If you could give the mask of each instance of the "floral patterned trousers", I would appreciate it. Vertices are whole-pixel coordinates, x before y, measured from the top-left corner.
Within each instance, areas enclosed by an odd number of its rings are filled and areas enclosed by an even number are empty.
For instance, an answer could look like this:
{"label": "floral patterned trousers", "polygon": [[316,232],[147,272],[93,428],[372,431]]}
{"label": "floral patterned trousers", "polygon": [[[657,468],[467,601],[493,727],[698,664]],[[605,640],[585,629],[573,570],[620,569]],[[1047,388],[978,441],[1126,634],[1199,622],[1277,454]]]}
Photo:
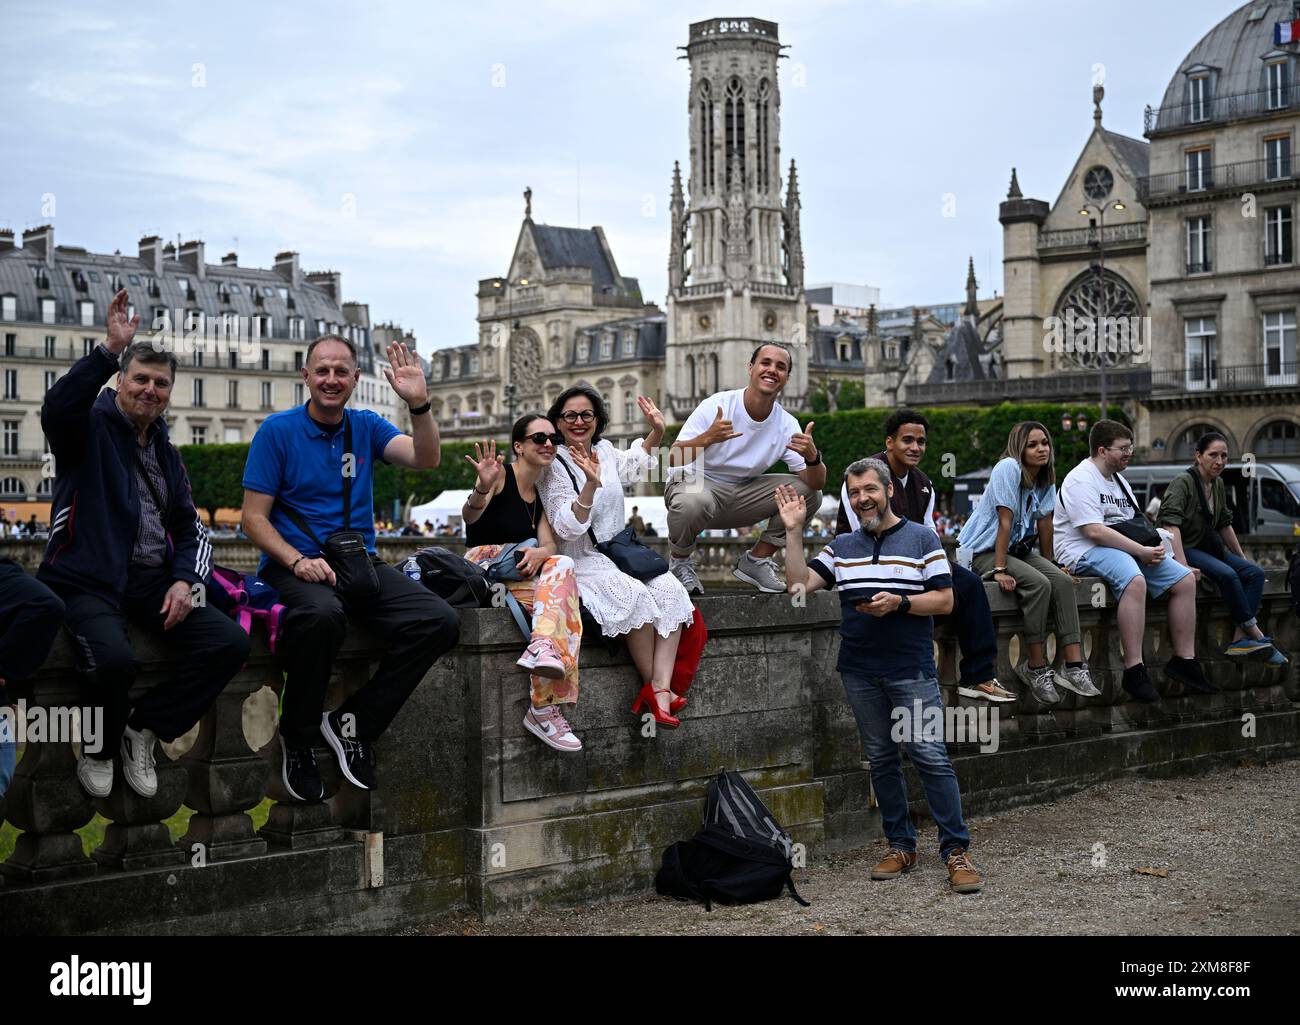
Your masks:
{"label": "floral patterned trousers", "polygon": [[[534,577],[505,584],[521,605],[532,616],[532,641],[545,639],[552,642],[565,668],[565,676],[559,680],[530,675],[532,706],[539,708],[552,704],[576,704],[578,697],[578,663],[582,629],[578,588],[572,558],[558,554],[547,559]],[[504,545],[483,545],[469,549],[464,555],[470,562],[483,562],[495,557]]]}

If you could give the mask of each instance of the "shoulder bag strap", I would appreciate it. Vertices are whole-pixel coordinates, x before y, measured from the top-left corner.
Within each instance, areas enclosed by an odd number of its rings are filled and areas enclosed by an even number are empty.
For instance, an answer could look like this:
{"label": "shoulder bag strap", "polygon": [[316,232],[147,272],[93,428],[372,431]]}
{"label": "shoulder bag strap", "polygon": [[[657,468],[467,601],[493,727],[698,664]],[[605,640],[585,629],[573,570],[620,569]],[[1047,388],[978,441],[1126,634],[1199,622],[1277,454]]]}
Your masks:
{"label": "shoulder bag strap", "polygon": [[157,506],[160,518],[166,523],[167,518],[168,504],[161,497],[149,473],[140,451],[140,446],[133,441],[136,463],[140,473],[144,480],[149,491]]}
{"label": "shoulder bag strap", "polygon": [[1128,488],[1121,474],[1117,472],[1115,478],[1129,501],[1133,510],[1132,520],[1140,517],[1145,520],[1145,517],[1137,505],[1136,501],[1131,492]]}
{"label": "shoulder bag strap", "polygon": [[[355,473],[355,459],[348,468],[353,472],[344,475],[343,524],[343,530],[351,530],[351,499],[353,480]],[[346,409],[344,409],[344,458],[345,464],[352,453],[352,425]]]}
{"label": "shoulder bag strap", "polygon": [[[570,479],[575,491],[575,495],[581,492],[577,482],[576,477],[572,470],[564,459],[557,452],[556,459],[564,468]],[[599,544],[595,535],[593,528],[589,521],[588,530],[588,534],[594,546]],[[591,511],[588,512],[590,517]]]}

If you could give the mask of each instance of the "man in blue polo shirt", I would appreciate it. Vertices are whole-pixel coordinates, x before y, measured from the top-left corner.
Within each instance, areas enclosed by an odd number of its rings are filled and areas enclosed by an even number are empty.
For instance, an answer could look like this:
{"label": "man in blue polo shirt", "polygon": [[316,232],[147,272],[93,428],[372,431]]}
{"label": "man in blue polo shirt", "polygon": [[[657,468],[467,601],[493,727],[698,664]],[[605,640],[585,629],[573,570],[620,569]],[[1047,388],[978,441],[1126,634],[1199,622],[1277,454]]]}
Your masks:
{"label": "man in blue polo shirt", "polygon": [[[411,406],[412,436],[405,435],[371,410],[345,408],[360,376],[353,344],[332,334],[311,342],[302,373],[311,396],[305,405],[267,417],[251,443],[244,475],[243,531],[264,553],[258,573],[277,590],[288,610],[280,653],[287,673],[280,726],[283,783],[294,798],[319,801],[324,791],[311,744],[323,735],[350,783],[367,790],[375,785],[371,748],[436,659],[457,643],[458,617],[446,603],[375,555],[373,471],[377,459],[411,468],[434,468],[440,461],[440,443],[422,370],[405,345],[388,346],[386,376],[395,393]],[[343,641],[349,618],[362,622],[388,640],[384,656],[368,684],[330,713],[322,708],[333,661]],[[340,529],[360,532],[378,583],[378,593],[359,599],[339,590],[336,572],[322,554],[322,545]]]}
{"label": "man in blue polo shirt", "polygon": [[872,870],[871,879],[894,879],[918,865],[917,835],[908,812],[908,798],[898,746],[891,735],[899,718],[911,725],[904,734],[909,757],[918,771],[940,835],[940,854],[947,867],[951,889],[960,893],[979,892],[984,882],[967,854],[970,838],[961,811],[960,793],[943,738],[921,728],[936,711],[944,721],[933,652],[932,616],[946,614],[953,605],[952,581],[943,547],[932,529],[899,517],[890,506],[893,488],[889,465],[875,458],[855,461],[846,471],[847,494],[860,523],[858,530],[837,536],[808,566],[803,556],[804,502],[790,487],[776,489],[777,508],[786,529],[786,574],[788,592],[810,592],[826,587],[838,589],[842,610],[838,669],[859,728],[890,851]]}

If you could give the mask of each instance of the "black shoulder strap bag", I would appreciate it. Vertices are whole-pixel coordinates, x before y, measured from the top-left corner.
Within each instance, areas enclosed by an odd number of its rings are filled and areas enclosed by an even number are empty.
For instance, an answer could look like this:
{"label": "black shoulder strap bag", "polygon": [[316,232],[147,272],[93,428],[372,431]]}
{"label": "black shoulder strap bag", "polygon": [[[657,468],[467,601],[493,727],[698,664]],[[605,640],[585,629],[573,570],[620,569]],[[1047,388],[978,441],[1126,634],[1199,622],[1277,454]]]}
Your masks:
{"label": "black shoulder strap bag", "polygon": [[[330,566],[336,576],[335,591],[349,600],[367,600],[379,595],[379,583],[370,554],[367,550],[363,533],[350,529],[351,513],[351,499],[354,473],[345,473],[344,478],[343,515],[343,529],[331,532],[322,544],[301,515],[282,499],[278,500],[291,521],[321,549],[321,555]],[[352,453],[352,424],[344,410],[344,463]],[[355,469],[353,463],[347,468]]]}
{"label": "black shoulder strap bag", "polygon": [[[620,571],[643,582],[648,581],[668,572],[668,565],[665,559],[654,550],[638,540],[633,527],[628,525],[606,542],[599,542],[589,523],[588,534],[596,550],[610,559]],[[580,492],[576,476],[565,460],[557,454],[556,459],[564,468],[570,479],[576,492]]]}

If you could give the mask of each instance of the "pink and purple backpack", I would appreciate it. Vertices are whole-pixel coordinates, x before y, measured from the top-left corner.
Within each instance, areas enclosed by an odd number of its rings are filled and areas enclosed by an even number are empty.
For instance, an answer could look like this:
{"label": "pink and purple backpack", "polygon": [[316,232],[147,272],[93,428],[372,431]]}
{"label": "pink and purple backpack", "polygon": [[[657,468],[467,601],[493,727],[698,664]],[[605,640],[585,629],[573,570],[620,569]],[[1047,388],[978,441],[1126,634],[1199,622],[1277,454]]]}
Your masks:
{"label": "pink and purple backpack", "polygon": [[214,565],[211,574],[210,596],[214,607],[236,620],[241,628],[251,635],[253,620],[261,620],[265,625],[271,652],[276,652],[287,608],[281,603],[278,591],[253,574],[242,574],[235,570]]}

